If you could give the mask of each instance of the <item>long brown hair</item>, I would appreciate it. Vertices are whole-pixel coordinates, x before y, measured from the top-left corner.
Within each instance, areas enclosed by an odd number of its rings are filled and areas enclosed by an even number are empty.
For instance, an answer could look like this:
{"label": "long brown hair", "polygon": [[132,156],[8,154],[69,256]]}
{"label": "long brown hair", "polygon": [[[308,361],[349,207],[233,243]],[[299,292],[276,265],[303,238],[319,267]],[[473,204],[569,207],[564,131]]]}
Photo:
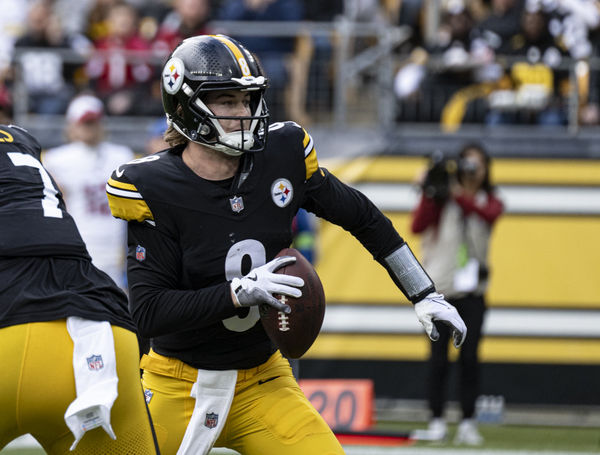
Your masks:
{"label": "long brown hair", "polygon": [[[164,141],[168,143],[172,147],[183,144],[186,144],[190,141],[178,131],[174,127],[171,123],[168,127],[163,135]],[[182,115],[182,109],[180,104],[176,109],[176,114],[180,116]]]}

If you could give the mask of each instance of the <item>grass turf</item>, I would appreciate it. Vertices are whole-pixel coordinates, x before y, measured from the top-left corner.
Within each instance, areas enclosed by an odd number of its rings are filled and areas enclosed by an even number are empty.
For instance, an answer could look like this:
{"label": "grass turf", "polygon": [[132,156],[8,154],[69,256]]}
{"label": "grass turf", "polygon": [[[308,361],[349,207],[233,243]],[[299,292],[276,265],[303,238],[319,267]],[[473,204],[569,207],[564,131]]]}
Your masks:
{"label": "grass turf", "polygon": [[[540,451],[600,453],[600,428],[567,427],[498,425],[480,425],[479,429],[485,441],[483,445],[472,450],[483,449],[492,449]],[[385,422],[377,425],[377,430],[402,431],[409,431],[413,429],[426,427],[426,423],[421,422],[411,423],[404,422],[392,423]],[[449,425],[449,433],[447,441],[441,443],[418,441],[413,447],[442,447],[457,448],[452,442],[455,433],[456,425]]]}
{"label": "grass turf", "polygon": [[[459,448],[466,453],[477,453],[483,449],[487,450],[526,451],[584,453],[600,453],[600,428],[562,427],[553,427],[501,425],[481,425],[480,430],[485,440],[484,446],[475,447],[455,446],[452,442],[455,429],[455,425],[449,425],[449,437],[446,442],[438,443],[419,441],[412,445],[413,448],[430,448],[443,454],[445,450],[454,451]],[[394,432],[401,431],[408,431],[418,428],[424,428],[425,423],[421,422],[410,423],[406,422],[391,423],[387,422],[377,424],[377,430]],[[19,448],[20,449],[5,449],[0,451],[1,455],[41,455],[45,454],[44,450]],[[392,452],[385,452],[402,454],[406,449],[399,447]]]}

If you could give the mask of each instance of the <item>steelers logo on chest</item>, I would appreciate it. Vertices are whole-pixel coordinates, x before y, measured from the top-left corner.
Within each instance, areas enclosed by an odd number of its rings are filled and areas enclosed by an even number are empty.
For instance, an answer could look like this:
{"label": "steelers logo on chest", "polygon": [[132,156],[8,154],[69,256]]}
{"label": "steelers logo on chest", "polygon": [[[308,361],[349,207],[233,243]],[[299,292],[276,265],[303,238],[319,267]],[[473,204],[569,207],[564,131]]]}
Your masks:
{"label": "steelers logo on chest", "polygon": [[283,208],[289,205],[293,198],[294,191],[292,185],[290,181],[284,178],[277,178],[273,183],[271,187],[271,194],[273,202],[279,207]]}

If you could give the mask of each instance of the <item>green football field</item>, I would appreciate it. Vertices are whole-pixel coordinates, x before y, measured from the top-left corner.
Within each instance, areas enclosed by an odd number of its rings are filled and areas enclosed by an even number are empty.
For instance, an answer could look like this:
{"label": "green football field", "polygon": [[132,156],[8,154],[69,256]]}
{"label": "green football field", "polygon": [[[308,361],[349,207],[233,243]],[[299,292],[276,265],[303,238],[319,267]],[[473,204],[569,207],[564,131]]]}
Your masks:
{"label": "green football field", "polygon": [[[484,445],[474,448],[455,446],[451,440],[454,428],[450,427],[450,440],[445,443],[418,442],[396,447],[368,446],[345,446],[346,454],[351,455],[432,455],[441,454],[450,455],[467,454],[490,455],[528,455],[549,454],[558,455],[563,454],[600,453],[600,428],[554,427],[499,425],[481,425],[480,430],[485,439]],[[378,430],[401,431],[406,431],[424,426],[424,422],[414,423],[401,422],[396,424],[387,422],[377,426]],[[42,449],[14,448],[5,448],[0,454],[5,455],[41,455],[45,453]],[[232,455],[236,452],[223,450],[212,450],[211,455]]]}

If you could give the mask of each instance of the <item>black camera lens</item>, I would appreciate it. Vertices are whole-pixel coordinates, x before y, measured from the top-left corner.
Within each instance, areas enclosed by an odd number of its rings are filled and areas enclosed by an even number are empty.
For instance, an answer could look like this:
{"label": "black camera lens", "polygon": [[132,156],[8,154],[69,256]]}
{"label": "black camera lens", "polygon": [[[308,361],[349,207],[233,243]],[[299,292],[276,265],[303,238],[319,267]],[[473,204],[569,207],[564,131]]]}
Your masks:
{"label": "black camera lens", "polygon": [[464,174],[475,174],[480,166],[478,164],[470,160],[466,159],[460,159],[458,167],[460,172]]}

